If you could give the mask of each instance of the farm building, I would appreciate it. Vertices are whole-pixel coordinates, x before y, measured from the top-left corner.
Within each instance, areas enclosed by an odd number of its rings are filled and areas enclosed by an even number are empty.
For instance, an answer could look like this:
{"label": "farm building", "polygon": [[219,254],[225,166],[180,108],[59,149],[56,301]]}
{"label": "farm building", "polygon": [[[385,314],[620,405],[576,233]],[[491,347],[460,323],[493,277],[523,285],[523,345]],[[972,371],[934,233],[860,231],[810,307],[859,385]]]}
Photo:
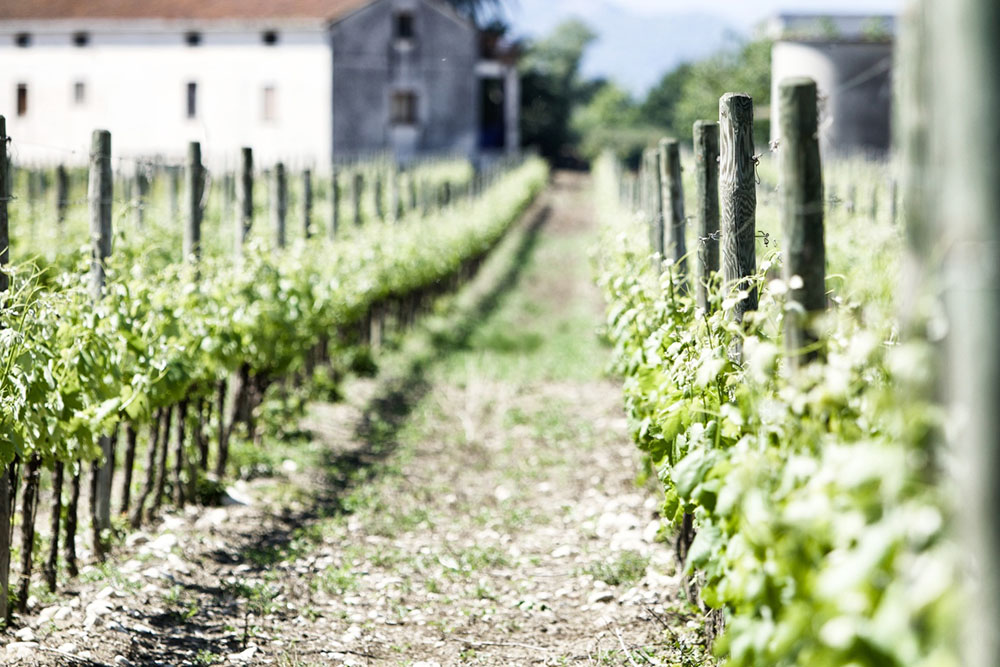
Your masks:
{"label": "farm building", "polygon": [[[893,46],[896,20],[890,16],[868,16],[779,14],[767,24],[767,35],[773,39],[771,87],[773,100],[777,99],[779,81],[792,76],[809,76],[817,82],[821,106],[821,144],[824,152],[882,154],[889,150],[891,141]],[[772,141],[778,128],[776,103],[771,109]]]}
{"label": "farm building", "polygon": [[404,162],[420,155],[450,153],[475,157],[518,147],[518,79],[511,59],[484,53],[478,29],[439,0],[35,0],[0,0],[0,109],[15,140],[18,159],[49,161],[65,158],[57,151],[86,146],[92,128],[110,129],[116,155],[180,157],[188,141],[201,140],[208,160],[234,155],[238,146],[251,146],[262,160],[290,159],[321,164],[377,153],[391,153]]}

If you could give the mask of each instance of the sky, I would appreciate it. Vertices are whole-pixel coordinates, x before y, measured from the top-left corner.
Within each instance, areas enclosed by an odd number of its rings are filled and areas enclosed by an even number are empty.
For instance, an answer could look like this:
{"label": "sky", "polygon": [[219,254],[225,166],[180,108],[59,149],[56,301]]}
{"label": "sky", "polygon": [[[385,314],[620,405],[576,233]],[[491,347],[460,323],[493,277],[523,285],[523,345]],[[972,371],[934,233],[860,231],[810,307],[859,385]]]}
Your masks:
{"label": "sky", "polygon": [[811,13],[859,13],[890,14],[898,11],[904,0],[505,0],[510,21],[516,34],[531,37],[545,34],[562,21],[574,16],[582,19],[600,35],[586,55],[582,67],[584,76],[601,76],[614,79],[635,95],[641,95],[665,73],[682,62],[703,58],[721,48],[731,47],[739,36],[749,36],[760,21],[779,11]]}

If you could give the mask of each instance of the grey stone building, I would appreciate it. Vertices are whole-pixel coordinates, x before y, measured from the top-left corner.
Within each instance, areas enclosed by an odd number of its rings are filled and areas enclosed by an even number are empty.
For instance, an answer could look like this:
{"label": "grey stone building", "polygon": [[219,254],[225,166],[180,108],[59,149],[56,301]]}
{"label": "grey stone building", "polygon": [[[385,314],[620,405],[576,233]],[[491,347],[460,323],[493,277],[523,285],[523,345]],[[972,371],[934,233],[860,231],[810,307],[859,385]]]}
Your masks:
{"label": "grey stone building", "polygon": [[[771,88],[773,101],[777,99],[778,85],[785,78],[793,76],[809,76],[817,82],[820,99],[820,137],[823,153],[882,155],[887,153],[891,144],[892,82],[895,18],[890,16],[829,15],[808,14],[779,14],[767,23],[767,35],[773,39]],[[777,105],[773,104],[771,110],[771,139],[778,139]]]}
{"label": "grey stone building", "polygon": [[333,153],[347,156],[373,150],[390,150],[402,159],[423,153],[451,152],[470,155],[514,149],[519,145],[518,120],[519,94],[517,73],[513,63],[484,58],[478,30],[439,0],[375,0],[333,23],[330,30],[333,64]]}

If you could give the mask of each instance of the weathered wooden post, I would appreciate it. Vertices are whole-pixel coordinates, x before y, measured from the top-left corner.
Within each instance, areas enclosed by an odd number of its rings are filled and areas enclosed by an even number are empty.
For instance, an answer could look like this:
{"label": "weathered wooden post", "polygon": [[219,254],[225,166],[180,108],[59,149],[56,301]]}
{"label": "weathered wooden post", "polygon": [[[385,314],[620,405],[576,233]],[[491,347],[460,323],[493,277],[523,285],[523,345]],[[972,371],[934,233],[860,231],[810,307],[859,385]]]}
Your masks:
{"label": "weathered wooden post", "polygon": [[[11,504],[13,465],[4,463],[0,467],[0,619],[5,620],[9,618],[8,604],[12,513]],[[9,258],[9,229],[8,206],[10,187],[8,169],[6,123],[4,115],[0,115],[0,293],[9,289],[9,279],[5,271]]]}
{"label": "weathered wooden post", "polygon": [[277,247],[282,248],[286,246],[287,183],[285,166],[281,161],[275,165],[272,181],[272,192],[270,197],[272,222],[274,226],[276,243]]}
{"label": "weathered wooden post", "polygon": [[709,287],[712,277],[719,269],[719,191],[718,187],[719,171],[719,126],[717,122],[700,120],[695,122],[693,129],[696,191],[696,231],[698,247],[698,263],[696,281],[696,298],[698,306],[707,311],[709,307]]}
{"label": "weathered wooden post", "polygon": [[[112,253],[111,213],[113,196],[113,186],[111,162],[111,134],[105,130],[94,130],[92,140],[88,194],[91,230],[91,296],[96,303],[102,299],[106,278],[105,263]],[[113,439],[106,434],[99,437],[102,458],[94,462],[92,472],[96,480],[96,496],[92,499],[93,515],[93,541],[98,556],[103,560],[108,550],[108,538],[111,527],[110,518],[110,498],[114,462]]]}
{"label": "weathered wooden post", "polygon": [[251,147],[242,147],[241,152],[241,171],[238,183],[238,194],[240,213],[237,219],[237,225],[236,250],[237,256],[242,256],[245,242],[253,223],[254,212],[253,189],[254,184],[253,163],[253,155]]}
{"label": "weathered wooden post", "polygon": [[61,224],[65,222],[68,205],[68,173],[64,165],[61,164],[56,167],[56,196],[57,222]]}
{"label": "weathered wooden post", "polygon": [[679,148],[679,142],[675,139],[662,139],[659,144],[658,156],[659,177],[661,193],[660,198],[663,211],[663,228],[667,238],[664,242],[664,248],[667,258],[671,259],[678,268],[678,274],[684,286],[687,282],[685,227],[685,217]]}
{"label": "weathered wooden post", "polygon": [[660,155],[655,148],[648,148],[644,151],[643,160],[643,175],[644,191],[646,195],[646,206],[643,210],[647,220],[650,245],[652,251],[656,256],[653,261],[655,266],[659,269],[665,257],[666,249],[664,243],[666,237],[664,226],[664,202],[662,196],[662,191],[659,184],[660,173],[659,166]]}
{"label": "weathered wooden post", "polygon": [[812,79],[795,77],[780,82],[778,99],[780,148],[778,153],[781,225],[784,245],[783,277],[789,289],[784,319],[785,351],[789,362],[793,368],[817,356],[818,339],[812,329],[812,319],[826,309],[823,182],[818,135],[817,86]]}
{"label": "weathered wooden post", "polygon": [[384,205],[384,183],[381,169],[376,168],[373,184],[373,197],[375,214],[377,219],[381,222],[386,221],[386,213]]}
{"label": "weathered wooden post", "polygon": [[403,212],[402,199],[400,189],[400,174],[398,169],[392,169],[390,176],[390,214],[394,221],[399,221],[403,216]]}
{"label": "weathered wooden post", "polygon": [[172,165],[166,168],[168,191],[169,213],[171,221],[177,221],[180,216],[180,207],[179,202],[180,196],[179,192],[180,188],[180,168],[176,166]]}
{"label": "weathered wooden post", "polygon": [[312,234],[312,208],[313,202],[312,179],[312,170],[307,168],[303,172],[303,234],[305,239],[311,238]]}
{"label": "weathered wooden post", "polygon": [[961,632],[962,664],[968,667],[991,667],[1000,664],[1000,529],[1000,341],[1000,172],[997,155],[1000,144],[1000,128],[992,119],[1000,105],[1000,5],[992,0],[954,0],[939,2],[918,3],[930,20],[926,23],[929,41],[919,45],[930,73],[919,108],[906,111],[923,112],[929,123],[930,161],[911,166],[931,170],[927,195],[942,194],[942,200],[932,207],[931,220],[922,248],[925,266],[940,258],[942,271],[936,276],[950,323],[945,344],[947,352],[940,384],[950,402],[946,432],[953,438],[950,450],[961,469],[953,487],[962,495],[953,499],[963,519],[963,573],[970,576],[963,587],[969,594],[962,606],[964,613],[957,625]]}
{"label": "weathered wooden post", "polygon": [[199,261],[201,254],[201,226],[203,215],[202,203],[204,188],[204,171],[201,159],[201,148],[199,142],[190,142],[188,148],[186,177],[187,183],[188,207],[186,224],[184,228],[183,247],[183,254],[185,261]]}
{"label": "weathered wooden post", "polygon": [[146,171],[146,166],[141,162],[136,162],[134,172],[135,197],[134,206],[134,218],[136,226],[141,229],[143,227],[145,219],[145,209],[147,205],[149,189],[149,181]]}
{"label": "weathered wooden post", "polygon": [[418,200],[417,181],[415,172],[415,168],[411,168],[407,173],[408,193],[409,200],[408,209],[411,213],[416,211],[418,207]]}
{"label": "weathered wooden post", "polygon": [[363,218],[362,215],[362,198],[364,187],[364,176],[360,171],[356,171],[353,176],[352,183],[352,198],[353,216],[354,224],[358,226],[362,225]]}
{"label": "weathered wooden post", "polygon": [[753,104],[750,95],[739,93],[727,93],[720,98],[720,177],[722,260],[726,289],[737,294],[745,292],[745,296],[740,296],[734,308],[734,317],[741,322],[745,313],[757,309],[758,300],[756,288],[752,283],[752,277],[755,272],[756,203],[754,146],[753,141]]}
{"label": "weathered wooden post", "polygon": [[330,216],[331,214],[328,235],[331,240],[336,238],[338,231],[340,220],[340,210],[341,188],[339,178],[339,172],[335,166],[331,171],[330,192],[331,207]]}

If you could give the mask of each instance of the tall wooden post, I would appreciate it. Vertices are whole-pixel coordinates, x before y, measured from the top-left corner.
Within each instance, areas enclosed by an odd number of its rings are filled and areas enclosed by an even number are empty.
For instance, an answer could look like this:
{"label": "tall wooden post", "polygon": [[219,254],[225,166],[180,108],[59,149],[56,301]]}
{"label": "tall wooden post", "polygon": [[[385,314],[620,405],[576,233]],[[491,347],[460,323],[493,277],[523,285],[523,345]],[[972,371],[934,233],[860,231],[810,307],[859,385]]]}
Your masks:
{"label": "tall wooden post", "polygon": [[271,212],[272,222],[274,226],[276,243],[277,247],[282,248],[286,246],[287,181],[284,163],[278,162],[275,166],[272,179]]}
{"label": "tall wooden post", "polygon": [[962,664],[968,667],[991,667],[1000,664],[1000,526],[1000,342],[1000,172],[996,154],[1000,145],[1000,128],[992,119],[1000,105],[1000,5],[992,0],[956,0],[927,2],[917,4],[927,15],[928,41],[920,45],[929,71],[920,108],[929,122],[930,159],[922,165],[930,171],[928,195],[942,194],[942,199],[931,209],[933,217],[923,249],[925,265],[941,257],[940,283],[950,324],[945,345],[947,353],[942,383],[950,404],[947,432],[954,438],[951,449],[960,465],[960,477],[954,485],[962,494],[956,505],[965,525],[963,548],[971,581],[964,588],[970,595],[962,603]]}
{"label": "tall wooden post", "polygon": [[176,166],[168,166],[166,169],[168,188],[169,214],[172,222],[176,222],[180,216],[179,194],[180,186],[180,169]]}
{"label": "tall wooden post", "polygon": [[364,188],[364,175],[359,171],[354,173],[352,181],[352,203],[354,224],[359,227],[362,223],[362,196]]}
{"label": "tall wooden post", "polygon": [[245,242],[253,223],[254,212],[253,191],[253,158],[252,149],[244,146],[241,150],[241,171],[238,183],[238,194],[240,214],[237,218],[236,252],[237,256],[242,256]]}
{"label": "tall wooden post", "polygon": [[686,283],[686,266],[685,217],[679,148],[679,142],[675,139],[664,139],[660,141],[658,153],[659,177],[664,221],[663,225],[667,238],[664,242],[664,248],[668,258],[672,260],[678,268],[680,278]]}
{"label": "tall wooden post", "polygon": [[[105,263],[112,253],[111,215],[113,194],[113,185],[111,163],[111,134],[105,130],[94,130],[92,138],[88,193],[92,248],[91,271],[91,294],[95,302],[102,298],[106,278]],[[114,462],[113,441],[109,435],[103,435],[98,438],[103,458],[94,462],[92,470],[96,481],[96,496],[92,499],[94,547],[102,561],[108,550],[108,534],[110,530],[110,502],[112,475]]]}
{"label": "tall wooden post", "polygon": [[312,208],[313,202],[312,179],[312,174],[311,169],[306,168],[303,172],[303,234],[305,239],[311,238],[312,234]]}
{"label": "tall wooden post", "polygon": [[338,171],[335,167],[332,171],[330,184],[331,190],[331,214],[329,230],[329,238],[333,240],[337,236],[340,220],[340,207],[341,191]]}
{"label": "tall wooden post", "polygon": [[56,196],[57,222],[61,224],[65,221],[68,205],[68,174],[64,165],[60,164],[56,170]]}
{"label": "tall wooden post", "polygon": [[376,217],[380,222],[386,221],[386,214],[384,204],[384,183],[381,170],[376,168],[373,185],[373,198]]}
{"label": "tall wooden post", "polygon": [[818,135],[817,86],[811,78],[791,78],[780,82],[778,95],[780,149],[778,153],[781,227],[784,247],[783,274],[789,289],[789,299],[794,305],[785,309],[784,331],[786,356],[793,368],[817,355],[816,350],[806,351],[808,347],[816,345],[818,338],[812,330],[812,319],[826,308],[823,182]]}
{"label": "tall wooden post", "polygon": [[[11,475],[12,465],[5,462],[0,465],[0,620],[8,619],[9,582],[12,514],[11,509]],[[9,231],[8,204],[10,189],[8,169],[6,123],[4,115],[0,115],[0,293],[9,289],[9,279],[4,271],[9,261]]]}
{"label": "tall wooden post", "polygon": [[202,202],[204,194],[204,171],[201,159],[201,148],[199,142],[190,142],[188,148],[186,179],[187,183],[188,207],[186,223],[184,227],[183,248],[183,254],[186,261],[199,261],[201,254],[201,226],[203,214]]}
{"label": "tall wooden post", "polygon": [[141,229],[145,221],[145,210],[148,202],[149,184],[149,180],[146,173],[146,166],[141,162],[136,162],[134,172],[134,191],[135,195],[134,206],[134,219],[137,227]]}
{"label": "tall wooden post", "polygon": [[650,242],[651,249],[658,257],[653,261],[657,267],[661,266],[662,261],[666,258],[664,214],[664,202],[660,185],[659,153],[653,148],[649,148],[644,151],[642,176],[646,201],[644,211],[648,221]]}
{"label": "tall wooden post", "polygon": [[718,187],[719,171],[719,126],[717,122],[700,120],[695,122],[693,129],[696,191],[696,231],[698,247],[698,267],[696,279],[696,298],[698,306],[707,311],[709,306],[709,297],[708,288],[712,277],[719,269],[719,191]]}
{"label": "tall wooden post", "polygon": [[755,213],[756,205],[754,148],[753,139],[753,104],[750,95],[738,93],[726,93],[720,100],[720,187],[721,211],[722,260],[726,290],[747,292],[746,297],[739,300],[734,309],[735,318],[741,322],[745,312],[757,309],[758,300],[756,289],[749,278],[755,273]]}

